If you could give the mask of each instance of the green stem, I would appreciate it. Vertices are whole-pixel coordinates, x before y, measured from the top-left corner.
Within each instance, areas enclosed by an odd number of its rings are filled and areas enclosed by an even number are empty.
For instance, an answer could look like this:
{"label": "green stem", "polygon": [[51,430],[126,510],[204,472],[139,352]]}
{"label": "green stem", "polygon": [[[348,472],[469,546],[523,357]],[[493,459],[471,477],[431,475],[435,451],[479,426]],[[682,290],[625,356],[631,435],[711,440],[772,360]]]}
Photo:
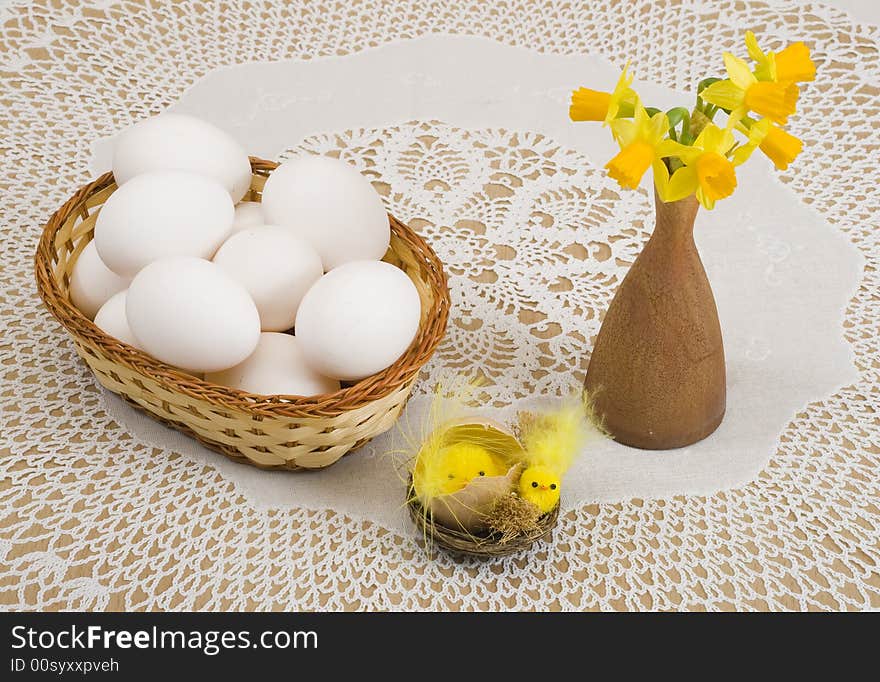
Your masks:
{"label": "green stem", "polygon": [[695,108],[691,115],[688,131],[689,135],[694,139],[698,136],[707,125],[711,122],[711,118],[702,111],[697,108]]}

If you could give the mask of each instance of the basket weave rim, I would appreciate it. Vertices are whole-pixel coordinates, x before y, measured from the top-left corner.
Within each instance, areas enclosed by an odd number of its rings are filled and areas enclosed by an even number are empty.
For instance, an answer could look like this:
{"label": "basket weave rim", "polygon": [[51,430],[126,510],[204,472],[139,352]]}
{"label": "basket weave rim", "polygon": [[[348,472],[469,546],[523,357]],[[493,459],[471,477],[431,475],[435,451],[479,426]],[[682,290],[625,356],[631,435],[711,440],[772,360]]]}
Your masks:
{"label": "basket weave rim", "polygon": [[[410,228],[389,213],[392,236],[406,243],[421,259],[420,266],[433,293],[431,307],[425,311],[417,335],[405,353],[387,369],[331,394],[307,397],[297,396],[262,396],[215,384],[187,374],[107,335],[79,311],[63,293],[52,272],[52,265],[58,262],[54,241],[61,226],[88,197],[112,186],[115,182],[111,171],[80,187],[46,222],[34,257],[37,291],[48,310],[79,343],[93,347],[109,359],[180,393],[222,407],[245,409],[255,417],[327,418],[348,412],[389,396],[413,379],[433,353],[445,333],[451,305],[447,278],[441,261],[431,247]],[[251,156],[252,173],[266,176],[280,164]]]}

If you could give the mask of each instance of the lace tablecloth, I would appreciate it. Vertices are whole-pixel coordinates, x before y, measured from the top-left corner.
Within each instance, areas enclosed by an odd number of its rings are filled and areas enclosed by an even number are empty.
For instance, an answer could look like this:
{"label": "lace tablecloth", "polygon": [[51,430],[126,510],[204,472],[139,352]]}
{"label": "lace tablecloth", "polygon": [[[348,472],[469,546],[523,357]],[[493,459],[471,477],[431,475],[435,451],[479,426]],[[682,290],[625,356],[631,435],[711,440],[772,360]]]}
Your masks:
{"label": "lace tablecloth", "polygon": [[[880,607],[880,454],[877,269],[878,153],[878,29],[829,6],[771,2],[529,2],[297,3],[47,2],[0,9],[0,68],[2,72],[3,170],[0,372],[0,605],[17,609],[555,608],[828,609]],[[725,220],[740,245],[731,252],[758,259],[765,287],[802,282],[792,267],[819,272],[822,257],[836,266],[801,283],[807,295],[779,314],[802,323],[801,383],[767,371],[767,389],[796,402],[781,404],[783,419],[762,426],[771,437],[754,469],[695,484],[686,474],[663,488],[651,487],[668,461],[644,460],[654,471],[635,498],[612,486],[616,469],[592,463],[560,523],[554,544],[494,564],[426,557],[407,531],[379,512],[293,496],[303,479],[251,477],[141,424],[106,397],[79,361],[64,333],[40,306],[32,279],[31,258],[42,222],[102,161],[106,139],[137,119],[177,104],[222,124],[266,156],[297,148],[342,156],[370,174],[392,210],[433,241],[450,269],[455,309],[448,336],[425,375],[477,368],[488,380],[487,399],[499,408],[558,393],[581,379],[601,311],[649,231],[650,201],[645,192],[621,193],[601,172],[604,151],[558,126],[541,107],[556,100],[564,120],[566,87],[606,77],[602,64],[631,62],[660,100],[717,64],[720,49],[738,49],[748,27],[775,43],[805,39],[813,48],[820,78],[806,91],[794,132],[805,139],[804,157],[774,178],[746,174],[738,194],[702,224],[701,242],[723,314],[755,292],[743,276],[741,298],[733,297],[740,261],[723,258]],[[751,329],[724,327],[736,369],[781,352],[756,309]],[[472,39],[484,42],[466,88],[454,90],[427,56],[444,49],[467,58]],[[340,463],[334,495],[357,490],[359,471],[376,470],[381,443]],[[286,86],[260,89],[270,64],[230,82],[221,66],[283,61]],[[579,81],[536,85],[527,68],[588,64]],[[776,218],[780,232],[765,229],[759,196],[776,188],[793,207]],[[370,60],[375,77],[365,85],[342,83],[342,58]],[[737,457],[736,447],[715,447],[719,462]],[[222,107],[223,87],[237,106]],[[318,111],[324,128],[309,127]]]}

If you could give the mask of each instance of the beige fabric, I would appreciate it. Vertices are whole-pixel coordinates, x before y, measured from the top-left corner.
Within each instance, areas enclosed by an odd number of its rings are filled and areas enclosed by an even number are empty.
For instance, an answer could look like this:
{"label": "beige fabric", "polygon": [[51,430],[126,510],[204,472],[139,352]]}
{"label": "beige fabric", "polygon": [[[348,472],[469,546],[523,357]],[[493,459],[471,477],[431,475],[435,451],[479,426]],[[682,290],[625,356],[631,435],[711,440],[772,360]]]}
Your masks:
{"label": "beige fabric", "polygon": [[[2,224],[4,267],[0,275],[2,424],[0,470],[0,602],[11,608],[169,609],[394,608],[864,608],[880,606],[880,489],[878,485],[877,208],[876,78],[877,28],[854,24],[845,14],[821,6],[728,2],[708,4],[695,20],[681,5],[643,1],[622,14],[619,3],[547,4],[524,2],[499,13],[488,3],[455,3],[440,13],[427,4],[277,4],[258,10],[243,2],[204,12],[194,3],[151,2],[149,12],[136,3],[39,3],[6,11],[0,41],[5,81],[0,119],[13,144],[4,151]],[[500,41],[559,52],[599,52],[618,63],[627,54],[645,77],[680,88],[702,70],[706,45],[714,41],[733,49],[746,26],[780,41],[804,38],[813,43],[823,78],[810,92],[795,131],[807,138],[811,162],[794,166],[779,177],[857,245],[868,262],[861,287],[847,311],[845,324],[860,374],[858,383],[802,410],[781,434],[778,452],[755,482],[719,495],[586,506],[564,514],[553,546],[495,564],[427,560],[411,539],[329,512],[259,508],[215,469],[138,443],[107,417],[99,390],[58,327],[36,304],[29,263],[41,222],[87,176],[88,143],[171,103],[194,79],[223,64],[357,51],[375,43],[430,32],[477,32]],[[835,106],[860,107],[841,139]],[[686,44],[676,55],[655,50],[673,35]],[[449,231],[475,228],[450,222]]]}

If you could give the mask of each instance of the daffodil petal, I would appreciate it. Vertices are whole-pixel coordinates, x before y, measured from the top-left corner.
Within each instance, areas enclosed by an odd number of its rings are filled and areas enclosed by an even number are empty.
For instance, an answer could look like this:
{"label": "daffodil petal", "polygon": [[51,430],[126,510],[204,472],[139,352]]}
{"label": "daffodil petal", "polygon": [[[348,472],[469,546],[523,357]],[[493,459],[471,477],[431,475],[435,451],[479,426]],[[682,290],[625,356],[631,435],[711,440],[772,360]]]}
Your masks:
{"label": "daffodil petal", "polygon": [[695,146],[699,146],[705,151],[709,151],[724,155],[735,144],[735,139],[731,131],[726,129],[722,129],[713,124],[708,124],[700,134],[701,144],[695,144]]}
{"label": "daffodil petal", "polygon": [[703,90],[700,96],[705,101],[726,110],[733,110],[739,108],[742,104],[745,94],[745,90],[735,84],[730,79],[713,83]]}
{"label": "daffodil petal", "polygon": [[626,146],[631,143],[636,139],[638,131],[638,127],[635,121],[627,119],[615,119],[609,123],[613,135],[615,139],[621,147]]}
{"label": "daffodil petal", "polygon": [[668,133],[669,127],[669,121],[667,115],[661,112],[654,115],[649,121],[648,132],[649,141],[654,145],[658,144]]}
{"label": "daffodil petal", "polygon": [[750,140],[760,144],[767,135],[772,124],[770,120],[765,118],[763,118],[752,124],[750,128],[745,131]]}
{"label": "daffodil petal", "polygon": [[737,148],[733,153],[731,157],[731,161],[734,166],[738,166],[747,161],[758,146],[756,143],[750,141]]}
{"label": "daffodil petal", "polygon": [[745,106],[741,106],[732,110],[728,116],[728,121],[725,127],[729,130],[738,125],[746,116],[748,112],[747,108]]}
{"label": "daffodil petal", "polygon": [[[638,96],[630,87],[634,78],[628,74],[629,60],[625,65],[614,89],[611,93],[603,126],[608,125],[613,120],[620,115],[621,105],[626,104],[630,105],[629,109],[632,110],[632,104],[636,101]],[[632,117],[632,112],[627,115]],[[626,111],[624,111],[624,112],[626,118]]]}
{"label": "daffodil petal", "polygon": [[744,90],[756,81],[756,80],[750,69],[748,64],[743,60],[730,53],[724,53],[724,61],[730,80],[736,85]]}
{"label": "daffodil petal", "polygon": [[649,122],[649,118],[648,114],[646,110],[640,101],[635,103],[634,109],[635,113],[634,116],[634,120],[636,124],[639,128],[643,128]]}
{"label": "daffodil petal", "polygon": [[746,31],[745,36],[745,42],[748,53],[752,60],[760,64],[765,59],[765,55],[758,45],[755,35],[752,31]]}
{"label": "daffodil petal", "polygon": [[657,157],[652,164],[654,183],[658,195],[663,202],[669,203],[668,194],[669,173],[666,164]]}
{"label": "daffodil petal", "polygon": [[684,166],[673,173],[668,182],[667,191],[667,202],[676,201],[683,199],[696,191],[698,187],[696,170],[691,166]]}
{"label": "daffodil petal", "polygon": [[754,71],[754,76],[759,80],[776,80],[776,71],[774,53],[764,53],[759,46],[753,32],[747,30],[745,38],[746,45],[749,55],[756,63],[756,67]]}
{"label": "daffodil petal", "polygon": [[696,197],[699,202],[705,209],[709,210],[713,210],[715,205],[715,200],[707,196],[700,187],[695,191]]}
{"label": "daffodil petal", "polygon": [[677,157],[687,164],[693,162],[700,153],[700,150],[688,145],[684,145],[679,142],[667,139],[660,142],[656,149],[656,155],[661,158],[673,157]]}
{"label": "daffodil petal", "polygon": [[614,93],[620,93],[630,88],[634,78],[628,74],[628,69],[631,62],[627,61],[623,68],[622,72],[614,89]]}
{"label": "daffodil petal", "polygon": [[777,81],[777,76],[776,55],[771,52],[766,55],[764,60],[756,67],[754,74],[757,80],[762,81]]}

